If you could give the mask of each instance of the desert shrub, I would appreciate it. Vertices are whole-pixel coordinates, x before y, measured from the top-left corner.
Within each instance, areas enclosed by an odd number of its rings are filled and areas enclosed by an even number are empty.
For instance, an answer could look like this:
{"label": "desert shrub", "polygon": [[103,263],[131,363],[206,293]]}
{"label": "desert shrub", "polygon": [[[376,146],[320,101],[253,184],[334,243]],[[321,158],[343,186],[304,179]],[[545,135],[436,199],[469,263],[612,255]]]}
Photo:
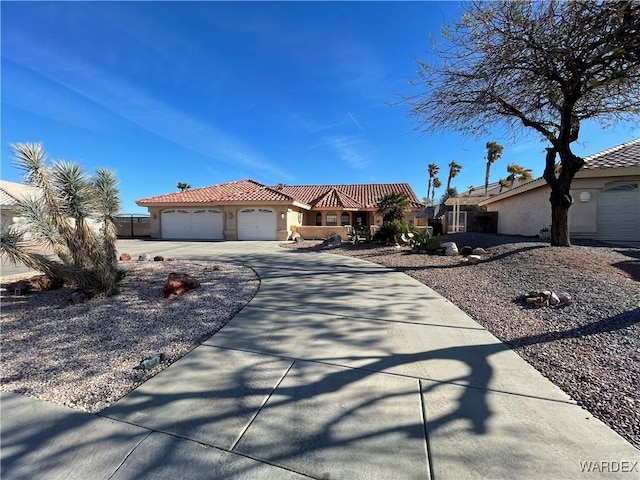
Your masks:
{"label": "desert shrub", "polygon": [[[1,230],[0,250],[13,263],[19,263],[44,273],[53,278],[63,279],[75,285],[90,296],[98,294],[111,295],[117,291],[117,287],[124,275],[124,270],[119,267],[116,252],[116,227],[114,216],[121,208],[115,173],[105,169],[99,169],[92,178],[79,165],[62,161],[51,162],[41,144],[17,144],[11,146],[14,151],[16,166],[25,172],[25,183],[38,188],[39,195],[19,200],[21,215],[25,220],[24,228],[20,230],[13,228]],[[59,260],[53,260],[47,256],[30,251],[23,240],[27,231],[31,236],[31,240],[51,248]]]}

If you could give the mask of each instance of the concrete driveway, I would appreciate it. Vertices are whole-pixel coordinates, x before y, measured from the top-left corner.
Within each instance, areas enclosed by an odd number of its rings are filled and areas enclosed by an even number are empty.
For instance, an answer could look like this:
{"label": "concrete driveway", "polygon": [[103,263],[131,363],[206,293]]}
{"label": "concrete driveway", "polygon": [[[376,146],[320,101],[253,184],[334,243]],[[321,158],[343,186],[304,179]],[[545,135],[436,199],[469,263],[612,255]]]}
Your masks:
{"label": "concrete driveway", "polygon": [[450,302],[406,275],[348,257],[281,249],[275,242],[181,242],[121,240],[120,252],[204,259],[239,262],[253,267],[262,280],[257,296],[217,334],[96,417],[14,394],[2,394],[2,478],[179,478],[454,479],[477,478],[598,478],[625,474],[623,478],[640,478],[640,452],[595,418]]}

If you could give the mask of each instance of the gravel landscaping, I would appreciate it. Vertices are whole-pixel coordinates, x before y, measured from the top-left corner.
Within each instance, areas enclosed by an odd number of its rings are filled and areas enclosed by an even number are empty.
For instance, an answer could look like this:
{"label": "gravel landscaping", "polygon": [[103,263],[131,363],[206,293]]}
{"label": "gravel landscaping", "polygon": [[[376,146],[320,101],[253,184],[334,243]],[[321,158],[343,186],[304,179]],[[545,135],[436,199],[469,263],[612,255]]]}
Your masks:
{"label": "gravel landscaping", "polygon": [[[478,265],[462,265],[459,257],[436,256],[414,253],[408,249],[364,244],[355,245],[348,243],[325,252],[360,258],[404,272],[446,297],[496,336],[593,414],[610,426],[634,445],[640,449],[640,248],[626,247],[610,247],[594,242],[584,242],[571,248],[553,247],[537,239],[487,234],[460,233],[447,236],[445,240],[456,242],[458,246],[484,247],[487,253]],[[519,298],[533,290],[547,290],[569,293],[576,303],[568,306],[535,308],[524,304]],[[303,241],[299,244],[281,244],[285,247],[318,250],[320,242]]]}
{"label": "gravel landscaping", "polygon": [[[128,272],[117,295],[80,304],[69,304],[73,289],[67,288],[18,296],[6,290],[6,283],[25,277],[3,278],[1,335],[2,374],[1,391],[12,391],[93,413],[100,411],[187,353],[203,340],[223,327],[257,292],[259,281],[254,271],[247,267],[222,263],[216,268],[213,262],[176,260],[169,262],[132,262],[122,263]],[[163,299],[162,289],[170,272],[184,272],[201,281],[201,287],[174,298]],[[149,371],[134,369],[144,359],[159,353],[164,354],[165,361]]]}

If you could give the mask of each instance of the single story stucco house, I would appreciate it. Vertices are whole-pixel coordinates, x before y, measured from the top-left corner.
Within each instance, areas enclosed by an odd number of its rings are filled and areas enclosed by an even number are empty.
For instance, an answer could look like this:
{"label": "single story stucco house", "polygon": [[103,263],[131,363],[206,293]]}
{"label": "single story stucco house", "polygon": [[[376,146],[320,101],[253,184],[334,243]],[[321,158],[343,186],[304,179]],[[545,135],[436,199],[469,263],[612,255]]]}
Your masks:
{"label": "single story stucco house", "polygon": [[[575,202],[569,209],[569,225],[571,237],[602,240],[640,241],[640,138],[639,138],[586,157],[584,166],[576,175],[572,183],[571,194]],[[478,205],[490,212],[498,212],[498,233],[531,236],[538,235],[543,228],[548,228],[551,223],[550,189],[542,177],[479,202]]]}
{"label": "single story stucco house", "polygon": [[135,204],[148,208],[151,224],[151,237],[168,239],[227,240],[288,240],[296,231],[304,238],[325,238],[334,233],[346,236],[352,226],[360,225],[374,228],[382,224],[382,218],[376,214],[376,204],[381,197],[390,193],[403,193],[409,198],[410,208],[404,217],[408,224],[417,226],[425,220],[416,219],[416,214],[424,208],[409,185],[405,183],[379,184],[267,186],[253,180],[247,179],[205,187],[190,189],[137,200]]}

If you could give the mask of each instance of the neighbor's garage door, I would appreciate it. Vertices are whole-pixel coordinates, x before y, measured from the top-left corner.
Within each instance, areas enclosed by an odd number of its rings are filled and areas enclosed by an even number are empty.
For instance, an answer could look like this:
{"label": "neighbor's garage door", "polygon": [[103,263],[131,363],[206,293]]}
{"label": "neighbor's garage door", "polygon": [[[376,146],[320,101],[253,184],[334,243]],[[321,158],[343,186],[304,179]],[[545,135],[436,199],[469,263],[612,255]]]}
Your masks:
{"label": "neighbor's garage door", "polygon": [[598,198],[597,233],[597,239],[603,240],[640,241],[640,190],[637,184],[627,184],[614,187],[601,193]]}
{"label": "neighbor's garage door", "polygon": [[239,212],[238,217],[238,240],[276,240],[277,221],[276,212],[270,209],[257,209],[245,209]]}
{"label": "neighbor's garage door", "polygon": [[161,219],[162,239],[187,239],[210,240],[219,240],[223,239],[223,216],[221,211],[210,209],[174,209],[162,211]]}

